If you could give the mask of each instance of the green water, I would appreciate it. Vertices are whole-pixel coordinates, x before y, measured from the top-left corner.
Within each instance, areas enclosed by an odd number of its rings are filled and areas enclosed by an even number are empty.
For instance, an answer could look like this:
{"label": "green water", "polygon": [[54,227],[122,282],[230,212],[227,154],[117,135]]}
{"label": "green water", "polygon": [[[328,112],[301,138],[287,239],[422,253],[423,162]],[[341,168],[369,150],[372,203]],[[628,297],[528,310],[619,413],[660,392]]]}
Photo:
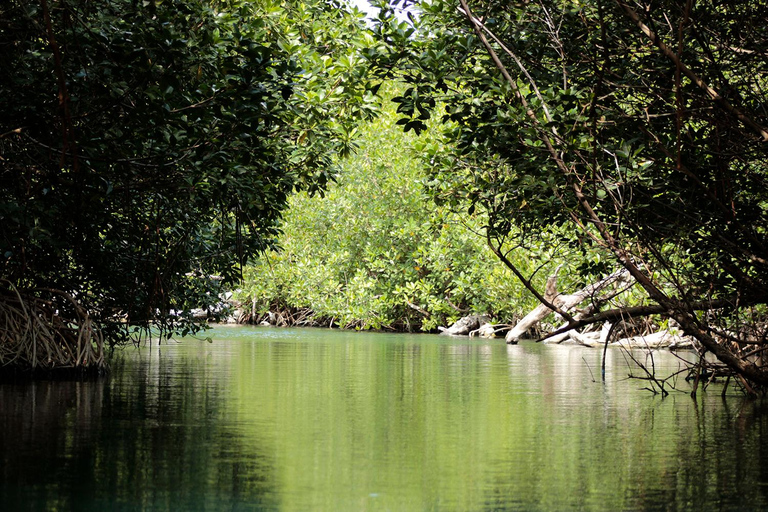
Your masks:
{"label": "green water", "polygon": [[[647,510],[758,510],[768,508],[768,410],[764,402],[743,400],[735,391],[724,400],[713,387],[695,401],[680,392],[663,400],[641,389],[643,382],[626,379],[628,364],[619,349],[608,352],[606,384],[599,382],[600,350],[529,343],[509,347],[502,342],[422,336],[220,326],[212,332],[213,343],[193,340],[125,352],[112,377],[102,382],[0,384],[0,510],[11,510]],[[654,362],[659,373],[674,371],[680,362],[670,353],[655,353]]]}

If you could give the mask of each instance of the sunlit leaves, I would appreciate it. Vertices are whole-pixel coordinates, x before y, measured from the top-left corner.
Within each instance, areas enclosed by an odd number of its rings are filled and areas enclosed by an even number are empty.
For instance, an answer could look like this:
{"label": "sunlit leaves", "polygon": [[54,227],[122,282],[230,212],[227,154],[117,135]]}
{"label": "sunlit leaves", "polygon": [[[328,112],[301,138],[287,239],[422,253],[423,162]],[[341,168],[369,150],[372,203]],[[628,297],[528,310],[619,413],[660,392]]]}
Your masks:
{"label": "sunlit leaves", "polygon": [[280,252],[271,253],[249,267],[239,297],[244,303],[254,305],[256,313],[311,310],[311,322],[364,329],[400,329],[433,331],[470,312],[491,314],[500,319],[508,318],[529,304],[511,278],[495,261],[482,238],[467,227],[480,224],[474,219],[467,221],[444,206],[436,208],[425,193],[420,154],[428,147],[440,147],[439,141],[422,137],[423,143],[414,145],[417,140],[413,133],[403,135],[396,124],[397,114],[392,108],[371,124],[361,127],[361,149],[341,164],[342,174],[324,198],[301,196],[293,197],[285,221]]}
{"label": "sunlit leaves", "polygon": [[[417,130],[422,115],[445,122],[445,144],[423,149],[431,174],[428,184],[436,201],[471,214],[484,210],[489,216],[488,231],[501,240],[523,242],[572,225],[561,233],[572,244],[586,243],[581,229],[593,223],[574,194],[576,185],[623,248],[634,248],[644,260],[654,254],[663,284],[677,283],[677,295],[731,296],[746,285],[753,300],[765,302],[765,212],[766,146],[728,104],[716,101],[665,54],[616,5],[593,2],[468,2],[511,80],[504,78],[456,0],[417,1],[417,29],[409,44],[391,46],[401,62],[384,69],[412,86],[398,100],[402,127]],[[727,15],[711,3],[699,4],[688,14],[675,2],[661,2],[637,11],[669,47],[678,49],[681,62],[740,107],[742,114],[765,125],[765,60],[757,49],[765,47],[765,34],[753,20],[764,18],[764,8],[742,1]],[[386,43],[392,22],[388,20],[377,28]],[[736,19],[750,11],[743,26]]]}
{"label": "sunlit leaves", "polygon": [[[0,28],[1,64],[15,71],[0,78],[0,96],[16,100],[3,103],[2,132],[15,135],[2,138],[2,199],[4,275],[20,285],[59,287],[88,299],[103,321],[177,322],[171,312],[217,303],[217,287],[237,281],[242,263],[271,246],[278,234],[280,214],[293,190],[321,191],[334,176],[333,158],[353,145],[357,121],[371,117],[379,108],[366,78],[368,64],[358,54],[374,42],[359,20],[329,2],[224,1],[142,2],[122,0],[107,3],[51,2],[54,37],[61,51],[60,62],[51,53],[52,44],[38,7],[14,1],[0,8],[5,22]],[[57,102],[62,93],[68,108],[66,116]],[[67,91],[62,91],[56,76],[64,76]]]}

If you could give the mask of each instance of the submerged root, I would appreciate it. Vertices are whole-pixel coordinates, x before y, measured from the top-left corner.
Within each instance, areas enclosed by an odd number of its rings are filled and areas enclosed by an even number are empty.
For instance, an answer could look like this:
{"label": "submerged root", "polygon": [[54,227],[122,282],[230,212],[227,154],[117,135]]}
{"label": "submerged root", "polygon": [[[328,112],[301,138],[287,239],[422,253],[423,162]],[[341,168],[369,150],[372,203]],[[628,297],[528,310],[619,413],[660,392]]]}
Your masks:
{"label": "submerged root", "polygon": [[38,372],[51,372],[61,370],[77,370],[87,373],[95,372],[100,373],[106,370],[103,335],[82,305],[70,295],[62,291],[46,289],[20,290],[4,279],[0,291],[0,371],[8,370]]}

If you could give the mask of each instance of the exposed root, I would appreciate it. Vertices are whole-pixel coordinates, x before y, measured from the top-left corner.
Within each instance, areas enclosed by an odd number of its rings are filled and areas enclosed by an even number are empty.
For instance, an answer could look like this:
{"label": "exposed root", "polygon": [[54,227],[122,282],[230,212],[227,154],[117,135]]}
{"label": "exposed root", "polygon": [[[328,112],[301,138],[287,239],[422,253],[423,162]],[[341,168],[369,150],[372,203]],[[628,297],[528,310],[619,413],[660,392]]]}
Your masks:
{"label": "exposed root", "polygon": [[103,335],[91,318],[87,310],[70,295],[62,291],[46,289],[20,290],[5,280],[0,280],[3,286],[0,290],[0,371],[9,371],[51,372],[61,370],[81,370],[85,373],[95,372],[100,373],[106,370]]}

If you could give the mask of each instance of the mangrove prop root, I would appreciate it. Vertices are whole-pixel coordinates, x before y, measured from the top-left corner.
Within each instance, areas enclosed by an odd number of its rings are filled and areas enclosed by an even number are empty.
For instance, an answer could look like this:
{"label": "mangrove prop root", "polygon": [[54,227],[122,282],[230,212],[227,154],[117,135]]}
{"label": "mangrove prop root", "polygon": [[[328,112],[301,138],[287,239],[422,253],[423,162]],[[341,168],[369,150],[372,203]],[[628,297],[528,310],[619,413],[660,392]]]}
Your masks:
{"label": "mangrove prop root", "polygon": [[87,310],[72,296],[62,291],[46,289],[20,290],[7,281],[0,280],[3,286],[0,290],[0,369],[11,367],[23,370],[40,371],[51,371],[59,369],[105,370],[104,340],[101,332],[92,320]]}

